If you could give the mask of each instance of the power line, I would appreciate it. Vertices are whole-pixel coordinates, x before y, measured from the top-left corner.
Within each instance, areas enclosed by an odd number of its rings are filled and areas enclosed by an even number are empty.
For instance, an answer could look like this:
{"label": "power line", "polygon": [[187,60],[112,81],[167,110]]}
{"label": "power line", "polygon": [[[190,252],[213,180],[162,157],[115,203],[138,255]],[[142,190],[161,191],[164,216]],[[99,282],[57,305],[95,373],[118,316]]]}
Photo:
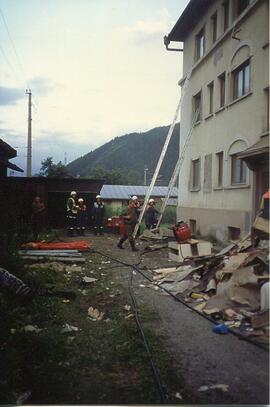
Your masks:
{"label": "power line", "polygon": [[14,68],[10,62],[3,49],[0,44],[0,50],[7,64],[11,70],[12,70],[15,77],[18,82],[19,82],[19,79]]}
{"label": "power line", "polygon": [[22,74],[23,79],[25,79],[25,73],[19,57],[18,53],[16,49],[15,44],[11,36],[10,31],[8,27],[8,25],[3,12],[1,8],[0,9],[0,13],[6,30],[11,44],[19,66]]}

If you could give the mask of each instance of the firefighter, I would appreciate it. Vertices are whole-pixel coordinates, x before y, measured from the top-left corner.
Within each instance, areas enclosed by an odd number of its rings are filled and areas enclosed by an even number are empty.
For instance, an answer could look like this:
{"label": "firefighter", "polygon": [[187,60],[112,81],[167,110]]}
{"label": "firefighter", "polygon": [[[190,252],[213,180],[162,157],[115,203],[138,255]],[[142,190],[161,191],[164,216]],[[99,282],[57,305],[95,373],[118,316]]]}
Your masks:
{"label": "firefighter", "polygon": [[155,206],[155,202],[154,199],[149,199],[145,214],[145,224],[147,229],[151,229],[156,228],[157,222],[157,215],[160,213],[156,210]]}
{"label": "firefighter", "polygon": [[37,242],[39,233],[41,232],[44,226],[44,221],[45,207],[43,203],[41,202],[41,198],[38,196],[36,196],[33,201],[31,206],[32,208],[32,216],[31,220],[33,235],[35,242],[36,240]]}
{"label": "firefighter", "polygon": [[100,235],[103,235],[103,228],[105,212],[105,206],[100,195],[97,195],[96,198],[96,202],[94,202],[93,214],[94,222],[94,233],[96,236],[99,232]]}
{"label": "firefighter", "polygon": [[85,204],[84,205],[84,200],[83,198],[79,198],[78,200],[78,204],[77,223],[77,234],[80,235],[84,236],[87,224],[87,208]]}
{"label": "firefighter", "polygon": [[139,205],[138,198],[134,195],[129,202],[127,208],[123,210],[122,215],[121,215],[124,221],[125,225],[125,230],[118,243],[117,246],[119,249],[123,249],[123,244],[128,238],[132,251],[138,251],[138,250],[135,246],[135,241],[133,237],[133,233],[138,219],[138,211]]}
{"label": "firefighter", "polygon": [[76,223],[77,217],[78,207],[75,200],[77,195],[75,191],[72,191],[67,201],[67,235],[69,236],[73,236],[75,227],[76,227]]}

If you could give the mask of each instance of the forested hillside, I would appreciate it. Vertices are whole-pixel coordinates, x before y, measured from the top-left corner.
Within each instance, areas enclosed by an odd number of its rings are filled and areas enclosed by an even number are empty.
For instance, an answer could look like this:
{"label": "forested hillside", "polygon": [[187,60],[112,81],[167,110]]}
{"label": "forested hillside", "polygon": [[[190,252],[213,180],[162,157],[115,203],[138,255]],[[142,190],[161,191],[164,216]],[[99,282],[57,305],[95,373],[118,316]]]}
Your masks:
{"label": "forested hillside", "polygon": [[[144,176],[144,167],[148,168],[147,174],[148,182],[154,171],[163,146],[164,142],[169,130],[169,125],[152,129],[144,133],[133,133],[117,137],[98,148],[75,160],[67,166],[69,173],[74,176],[86,177],[86,176],[110,178],[108,182],[116,184],[143,184]],[[175,127],[171,141],[168,148],[167,153],[160,172],[159,185],[167,185],[177,160],[179,152],[179,123]]]}

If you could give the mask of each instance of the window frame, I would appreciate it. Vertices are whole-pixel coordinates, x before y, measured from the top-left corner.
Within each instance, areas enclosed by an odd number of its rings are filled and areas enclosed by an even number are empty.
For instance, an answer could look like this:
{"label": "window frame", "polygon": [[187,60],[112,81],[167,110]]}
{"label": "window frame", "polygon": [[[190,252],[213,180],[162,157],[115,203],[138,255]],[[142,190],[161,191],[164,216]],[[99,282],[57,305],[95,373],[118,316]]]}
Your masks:
{"label": "window frame", "polygon": [[217,184],[216,184],[218,188],[222,188],[224,185],[224,151],[219,151],[221,152],[216,153],[217,166]]}
{"label": "window frame", "polygon": [[[233,101],[238,99],[244,96],[250,92],[251,90],[251,62],[250,58],[249,58],[232,71],[232,82],[233,80],[232,99]],[[248,86],[246,90],[246,83],[247,73],[248,72]],[[248,71],[245,70],[248,68]]]}
{"label": "window frame", "polygon": [[230,0],[226,0],[222,3],[223,9],[223,32],[224,32],[228,29],[229,25],[230,7]]}
{"label": "window frame", "polygon": [[219,108],[223,108],[225,106],[226,98],[226,72],[224,72],[218,76],[219,84],[219,93],[220,91],[219,98]]}
{"label": "window frame", "polygon": [[[195,123],[200,123],[200,122],[202,119],[202,90],[201,90],[194,95],[193,94],[192,101],[193,105],[192,108],[192,112],[193,112],[192,116],[193,118],[195,114],[198,108],[199,108],[199,113],[197,119]],[[200,97],[199,104],[198,106],[197,101]]]}
{"label": "window frame", "polygon": [[217,40],[217,30],[218,14],[216,10],[215,12],[211,17],[212,33],[212,43],[214,44]]}
{"label": "window frame", "polygon": [[[191,189],[194,190],[199,190],[200,188],[200,168],[200,158],[198,158],[192,160],[192,176]],[[196,165],[197,167],[197,173],[196,170]],[[196,180],[196,176],[197,174],[197,178]]]}
{"label": "window frame", "polygon": [[[237,185],[247,185],[248,173],[248,168],[246,164],[243,160],[238,158],[238,153],[236,153],[230,155],[231,161],[231,184],[232,186]],[[239,179],[237,178],[238,179],[234,178],[238,175],[236,172],[237,166],[236,168],[234,163],[239,163],[239,168],[240,170],[239,175]]]}
{"label": "window frame", "polygon": [[[205,54],[205,27],[201,27],[203,28],[196,34],[195,39],[195,62],[200,60]],[[201,45],[203,48],[203,49],[201,54]],[[203,42],[201,44],[201,38]]]}
{"label": "window frame", "polygon": [[208,105],[209,109],[208,114],[211,115],[214,113],[214,81],[213,81],[211,82],[207,85],[207,86],[209,94],[209,107]]}

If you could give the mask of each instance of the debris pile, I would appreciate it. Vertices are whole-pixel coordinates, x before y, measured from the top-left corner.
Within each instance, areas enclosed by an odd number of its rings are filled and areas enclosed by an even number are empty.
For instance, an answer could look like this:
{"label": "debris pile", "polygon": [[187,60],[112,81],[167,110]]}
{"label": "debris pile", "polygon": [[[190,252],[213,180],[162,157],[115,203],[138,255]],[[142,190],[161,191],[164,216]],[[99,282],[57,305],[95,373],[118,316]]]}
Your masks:
{"label": "debris pile", "polygon": [[193,308],[214,320],[217,325],[222,325],[226,326],[214,332],[224,333],[230,329],[236,330],[244,336],[256,338],[258,342],[268,343],[269,339],[269,259],[265,249],[253,248],[250,236],[248,236],[237,244],[232,244],[218,253],[209,255],[186,258],[179,267],[169,267],[153,270],[153,279],[154,283],[175,295]]}

